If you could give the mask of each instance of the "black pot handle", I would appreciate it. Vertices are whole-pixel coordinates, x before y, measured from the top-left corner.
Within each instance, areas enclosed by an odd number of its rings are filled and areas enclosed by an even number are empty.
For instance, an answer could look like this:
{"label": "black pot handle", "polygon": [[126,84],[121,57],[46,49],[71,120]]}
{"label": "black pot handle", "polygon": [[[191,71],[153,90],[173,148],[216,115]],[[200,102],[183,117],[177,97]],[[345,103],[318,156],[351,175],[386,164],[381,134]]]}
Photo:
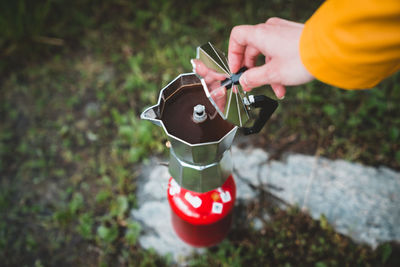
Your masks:
{"label": "black pot handle", "polygon": [[254,101],[252,101],[251,106],[255,108],[261,108],[257,118],[252,127],[244,127],[243,130],[244,134],[247,135],[254,134],[260,132],[261,130],[269,119],[278,106],[278,102],[264,95],[256,95],[258,96],[254,96]]}

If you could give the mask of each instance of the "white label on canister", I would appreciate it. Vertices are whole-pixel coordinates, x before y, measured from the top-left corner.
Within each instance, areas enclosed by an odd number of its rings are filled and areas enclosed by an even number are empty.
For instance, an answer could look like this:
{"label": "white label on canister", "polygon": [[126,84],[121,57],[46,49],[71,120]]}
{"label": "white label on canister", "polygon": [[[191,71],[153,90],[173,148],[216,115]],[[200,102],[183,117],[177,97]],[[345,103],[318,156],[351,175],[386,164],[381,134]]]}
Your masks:
{"label": "white label on canister", "polygon": [[188,192],[186,192],[185,197],[186,200],[195,208],[197,208],[201,206],[202,202],[202,200],[197,196],[193,196]]}
{"label": "white label on canister", "polygon": [[214,202],[212,206],[212,213],[222,214],[220,213],[222,213],[223,205],[222,203]]}
{"label": "white label on canister", "polygon": [[169,193],[170,195],[174,195],[178,193],[180,193],[181,188],[180,187],[175,180],[172,179],[170,184]]}
{"label": "white label on canister", "polygon": [[226,192],[220,192],[220,196],[223,203],[225,203],[231,201],[231,196],[229,191],[224,191]]}
{"label": "white label on canister", "polygon": [[231,201],[231,196],[229,191],[224,191],[220,186],[218,189],[217,187],[217,191],[220,193],[220,197],[223,203],[225,203]]}

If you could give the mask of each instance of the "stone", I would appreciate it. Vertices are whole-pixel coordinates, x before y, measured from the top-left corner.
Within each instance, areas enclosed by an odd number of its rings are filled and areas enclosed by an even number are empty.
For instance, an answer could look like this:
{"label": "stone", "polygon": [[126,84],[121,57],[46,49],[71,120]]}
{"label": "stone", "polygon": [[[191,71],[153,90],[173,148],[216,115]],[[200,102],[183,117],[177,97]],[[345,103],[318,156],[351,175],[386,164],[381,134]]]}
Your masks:
{"label": "stone", "polygon": [[[235,167],[237,175],[254,187],[261,187],[288,203],[292,205],[296,205],[309,212],[314,219],[319,219],[322,213],[338,232],[349,236],[355,241],[367,244],[374,248],[381,243],[393,240],[400,241],[400,228],[398,223],[400,219],[400,173],[385,167],[374,168],[355,163],[339,160],[332,161],[324,158],[297,154],[291,154],[287,156],[285,161],[275,161],[265,162],[259,165],[268,155],[265,151],[263,156],[256,148],[254,154],[249,152],[250,148],[242,149],[234,148],[234,155],[241,154],[238,161],[243,162],[240,157],[245,157],[249,167],[238,168],[236,162]],[[259,155],[262,161],[254,159],[254,155]],[[250,169],[258,166],[259,170]]]}
{"label": "stone", "polygon": [[258,231],[260,231],[263,227],[263,221],[259,218],[257,217],[253,219],[252,224],[253,228]]}
{"label": "stone", "polygon": [[[259,191],[263,190],[282,200],[289,205],[296,205],[309,212],[314,219],[319,219],[323,213],[336,231],[351,237],[355,241],[368,244],[374,248],[382,242],[394,240],[400,242],[400,173],[385,167],[374,168],[341,160],[330,160],[325,158],[298,154],[287,154],[282,161],[268,160],[269,154],[260,149],[248,147],[243,149],[233,146],[232,151],[234,166],[234,175],[237,187],[237,202],[247,203],[258,199]],[[152,248],[162,255],[170,255],[177,264],[185,264],[185,259],[193,253],[202,253],[204,249],[197,249],[187,245],[178,238],[172,228],[170,219],[171,213],[166,193],[169,176],[168,168],[159,164],[160,159],[152,158],[147,165],[143,165],[138,182],[138,209],[132,210],[132,217],[141,223],[143,230],[138,242],[146,249]],[[256,217],[253,222],[253,228],[262,229],[262,221]],[[268,213],[263,219],[269,220]]]}

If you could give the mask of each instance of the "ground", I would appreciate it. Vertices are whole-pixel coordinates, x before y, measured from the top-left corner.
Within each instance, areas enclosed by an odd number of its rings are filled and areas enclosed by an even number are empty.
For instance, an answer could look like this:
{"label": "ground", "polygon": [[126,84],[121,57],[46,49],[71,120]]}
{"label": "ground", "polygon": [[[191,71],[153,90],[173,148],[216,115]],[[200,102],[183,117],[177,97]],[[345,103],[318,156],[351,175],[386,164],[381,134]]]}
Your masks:
{"label": "ground", "polygon": [[[319,6],[319,1],[245,1],[201,1],[193,3],[186,1],[48,1],[2,1],[0,11],[0,118],[0,260],[4,266],[112,266],[169,265],[169,260],[141,248],[136,242],[141,228],[138,223],[129,219],[129,210],[136,206],[136,181],[142,164],[150,155],[167,153],[165,138],[159,129],[147,122],[140,121],[139,115],[143,108],[156,102],[158,91],[178,74],[191,71],[190,59],[195,56],[195,47],[209,40],[226,52],[230,30],[234,25],[259,23],[274,15],[303,22]],[[277,160],[283,152],[291,151],[353,161],[375,166],[383,165],[400,170],[400,75],[396,74],[372,90],[358,91],[345,91],[316,82],[304,86],[289,88],[285,100],[262,133],[252,138],[248,142],[267,151]],[[339,258],[358,265],[389,265],[397,260],[395,244],[387,243],[374,251],[333,232],[326,224],[296,210],[284,211],[274,210],[273,221],[257,232],[239,224],[222,245],[193,258],[193,265],[285,265],[292,254],[302,250],[300,265],[328,266],[333,264],[329,259]],[[243,213],[262,212],[266,207],[255,204],[242,208]],[[279,250],[290,243],[289,249]]]}

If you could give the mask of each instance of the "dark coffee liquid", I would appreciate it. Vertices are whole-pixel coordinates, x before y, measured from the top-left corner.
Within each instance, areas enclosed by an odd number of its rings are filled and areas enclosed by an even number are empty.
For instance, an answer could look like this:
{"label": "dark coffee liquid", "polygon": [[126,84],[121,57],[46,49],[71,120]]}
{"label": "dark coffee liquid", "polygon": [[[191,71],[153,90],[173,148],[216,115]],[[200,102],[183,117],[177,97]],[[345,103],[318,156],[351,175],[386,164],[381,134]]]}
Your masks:
{"label": "dark coffee liquid", "polygon": [[[217,141],[227,134],[234,126],[222,118],[217,112],[206,96],[204,92],[201,84],[196,84],[192,85],[181,87],[178,91],[165,102],[164,110],[161,115],[161,118],[167,130],[170,134],[187,142],[193,144]],[[193,108],[199,104],[204,105],[208,118],[203,122],[199,123],[195,123],[192,118],[193,114]]]}

